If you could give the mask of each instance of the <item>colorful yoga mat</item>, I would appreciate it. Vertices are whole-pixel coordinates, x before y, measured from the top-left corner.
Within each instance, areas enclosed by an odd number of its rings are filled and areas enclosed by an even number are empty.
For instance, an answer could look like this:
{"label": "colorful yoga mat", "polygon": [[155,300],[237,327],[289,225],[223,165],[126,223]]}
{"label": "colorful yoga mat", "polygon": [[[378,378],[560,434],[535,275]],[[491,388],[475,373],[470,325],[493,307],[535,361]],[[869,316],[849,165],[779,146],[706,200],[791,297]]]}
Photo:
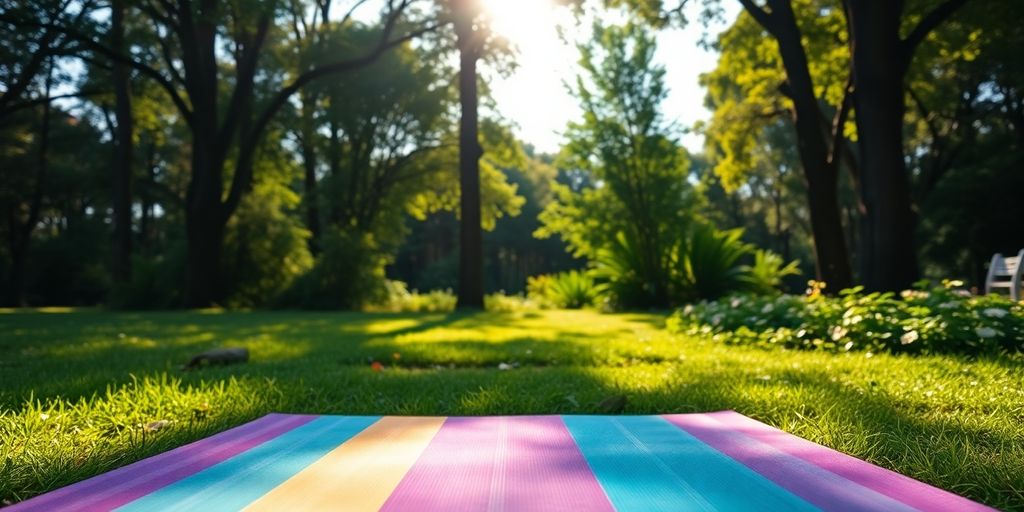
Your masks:
{"label": "colorful yoga mat", "polygon": [[992,509],[950,493],[777,430],[730,410],[716,413],[649,416],[366,417],[272,414],[225,432],[9,507],[8,511],[227,511],[364,510],[407,511],[676,511],[703,510],[968,511]]}

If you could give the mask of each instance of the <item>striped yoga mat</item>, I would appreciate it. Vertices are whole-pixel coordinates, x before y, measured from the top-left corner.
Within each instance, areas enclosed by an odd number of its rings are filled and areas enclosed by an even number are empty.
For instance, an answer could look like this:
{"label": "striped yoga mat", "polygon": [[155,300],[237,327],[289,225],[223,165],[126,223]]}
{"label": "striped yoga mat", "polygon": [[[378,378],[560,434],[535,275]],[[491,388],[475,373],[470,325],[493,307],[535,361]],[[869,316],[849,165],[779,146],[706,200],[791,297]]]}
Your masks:
{"label": "striped yoga mat", "polygon": [[261,511],[327,510],[450,511],[460,510],[527,511],[840,510],[948,510],[953,511],[992,510],[969,500],[777,430],[730,410],[716,413],[649,416],[362,417],[272,414],[222,433],[12,506],[8,511],[111,510],[125,511],[190,510],[209,512],[236,510]]}

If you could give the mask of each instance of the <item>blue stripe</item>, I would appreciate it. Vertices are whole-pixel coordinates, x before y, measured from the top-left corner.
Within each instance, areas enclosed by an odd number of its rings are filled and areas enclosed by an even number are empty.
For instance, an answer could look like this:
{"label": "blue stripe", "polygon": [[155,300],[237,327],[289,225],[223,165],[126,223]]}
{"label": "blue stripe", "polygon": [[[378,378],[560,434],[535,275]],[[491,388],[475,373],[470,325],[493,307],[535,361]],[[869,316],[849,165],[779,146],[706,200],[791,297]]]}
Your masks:
{"label": "blue stripe", "polygon": [[615,507],[619,512],[638,511],[813,511],[817,508],[745,466],[712,448],[658,416],[563,416],[564,421],[595,475]]}
{"label": "blue stripe", "polygon": [[240,510],[282,483],[335,448],[377,421],[379,417],[324,416],[238,455],[116,509],[120,512],[138,512],[184,510],[201,510],[205,512],[223,512]]}

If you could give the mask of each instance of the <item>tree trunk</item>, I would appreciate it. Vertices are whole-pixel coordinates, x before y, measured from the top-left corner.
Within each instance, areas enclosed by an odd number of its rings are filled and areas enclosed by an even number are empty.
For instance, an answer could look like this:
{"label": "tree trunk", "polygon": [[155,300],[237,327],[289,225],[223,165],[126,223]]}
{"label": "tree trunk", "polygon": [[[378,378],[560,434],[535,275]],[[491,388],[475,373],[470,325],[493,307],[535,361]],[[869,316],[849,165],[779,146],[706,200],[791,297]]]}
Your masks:
{"label": "tree trunk", "polygon": [[213,216],[200,214],[189,209],[186,213],[187,250],[186,255],[186,281],[184,305],[190,308],[200,308],[220,304],[223,300],[223,284],[221,262],[224,241],[225,223],[217,221]]}
{"label": "tree trunk", "polygon": [[224,233],[228,216],[224,214],[221,199],[223,189],[222,176],[224,163],[213,143],[213,133],[217,130],[215,116],[208,115],[196,120],[193,130],[192,174],[186,198],[186,266],[184,307],[199,308],[219,304],[223,299],[223,283],[221,277],[221,260]]}
{"label": "tree trunk", "polygon": [[39,135],[38,157],[32,194],[29,201],[27,217],[22,223],[16,206],[9,213],[8,223],[9,233],[9,249],[11,257],[11,264],[7,297],[3,298],[9,307],[25,307],[24,286],[25,264],[33,232],[38,221],[42,205],[43,191],[48,173],[51,115],[51,105],[50,100],[53,72],[53,57],[50,57],[44,87],[45,101],[42,106],[43,110]]}
{"label": "tree trunk", "polygon": [[904,88],[905,61],[903,44],[900,38],[901,10],[889,3],[870,0],[849,0],[847,10],[853,67],[854,100],[860,157],[862,201],[867,211],[864,221],[864,236],[861,242],[863,280],[867,289],[874,291],[898,291],[910,287],[918,276],[915,237],[915,221],[911,206],[909,179],[905,166],[903,147],[903,127],[905,107]]}
{"label": "tree trunk", "polygon": [[[114,236],[113,259],[113,276],[115,283],[124,284],[131,280],[132,226],[132,202],[131,195],[133,140],[133,125],[128,67],[121,61],[113,61],[113,76],[115,96],[116,136],[116,145],[113,182],[113,214]],[[122,54],[127,54],[124,39],[124,14],[125,8],[123,0],[114,0],[111,21],[112,48]]]}
{"label": "tree trunk", "polygon": [[778,42],[787,78],[787,91],[793,102],[793,118],[798,144],[798,152],[807,188],[809,210],[814,246],[817,278],[828,284],[828,290],[834,292],[852,286],[853,282],[838,199],[838,166],[829,162],[829,146],[820,124],[822,116],[810,74],[806,54],[801,41],[801,34],[788,0],[771,2],[773,23],[770,30]]}
{"label": "tree trunk", "polygon": [[306,210],[307,226],[311,234],[308,244],[309,250],[314,256],[319,253],[321,232],[320,225],[319,198],[317,194],[317,180],[316,173],[317,159],[315,141],[316,134],[313,125],[313,99],[309,93],[302,92],[301,97],[302,109],[301,150],[304,172],[304,199]]}
{"label": "tree trunk", "polygon": [[156,185],[155,169],[156,165],[155,142],[149,141],[146,145],[146,153],[145,178],[140,195],[141,203],[139,246],[144,253],[148,251],[152,241],[151,224],[154,219],[154,205],[155,201],[153,196]]}
{"label": "tree trunk", "polygon": [[478,99],[476,66],[479,56],[478,34],[474,28],[472,10],[463,5],[463,12],[457,17],[456,26],[460,56],[459,89],[461,111],[459,145],[460,201],[460,243],[459,276],[457,307],[461,309],[480,309],[484,308],[483,267],[483,247],[481,225],[481,210],[479,160],[483,152],[478,139]]}

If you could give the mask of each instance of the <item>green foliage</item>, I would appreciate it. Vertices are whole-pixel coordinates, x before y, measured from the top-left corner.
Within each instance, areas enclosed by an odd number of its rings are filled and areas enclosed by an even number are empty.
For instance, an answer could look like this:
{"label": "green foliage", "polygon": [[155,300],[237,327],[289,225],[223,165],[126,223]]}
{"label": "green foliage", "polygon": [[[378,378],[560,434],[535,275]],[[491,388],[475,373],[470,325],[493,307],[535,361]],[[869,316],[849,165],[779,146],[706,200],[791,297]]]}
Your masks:
{"label": "green foliage", "polygon": [[226,263],[225,273],[233,293],[227,304],[233,307],[249,307],[264,306],[290,286],[296,277],[310,270],[314,263],[307,247],[309,232],[291,212],[299,205],[299,196],[281,184],[267,180],[256,185],[251,193],[245,198],[229,224],[224,251]]}
{"label": "green foliage", "polygon": [[533,276],[528,279],[528,297],[545,306],[566,309],[578,309],[598,306],[605,292],[605,286],[597,283],[589,273],[573,270],[556,274]]}
{"label": "green foliage", "polygon": [[752,247],[740,241],[742,230],[717,231],[713,226],[697,222],[691,228],[688,235],[679,246],[675,262],[676,282],[682,285],[680,296],[689,295],[706,299],[713,299],[743,287],[748,268],[740,265],[740,259],[752,252]]}
{"label": "green foliage", "polygon": [[642,255],[636,243],[624,233],[619,233],[611,243],[601,249],[593,260],[593,274],[598,281],[606,284],[611,306],[618,308],[651,308],[664,307],[668,302],[668,288],[671,278],[661,265],[652,265],[650,260]]}
{"label": "green foliage", "polygon": [[747,285],[753,293],[768,295],[778,292],[782,285],[782,280],[788,276],[800,274],[797,260],[786,264],[782,257],[769,251],[759,249],[754,251],[754,262],[748,269],[745,279]]}
{"label": "green foliage", "polygon": [[184,247],[180,242],[155,257],[148,258],[137,255],[133,257],[133,273],[130,283],[113,288],[109,303],[115,309],[171,309],[180,305],[181,297],[181,276],[184,271],[185,253]]}
{"label": "green foliage", "polygon": [[568,140],[560,159],[560,165],[574,171],[586,185],[577,189],[564,185],[554,186],[555,198],[540,215],[542,226],[537,232],[537,236],[561,235],[575,256],[590,259],[600,279],[606,280],[616,302],[626,307],[666,307],[669,303],[668,277],[671,254],[682,229],[692,221],[697,200],[687,180],[689,165],[686,153],[670,135],[675,130],[664,120],[659,108],[667,94],[663,68],[654,64],[655,37],[640,25],[606,26],[594,24],[594,41],[580,48],[580,64],[587,76],[578,78],[574,92],[584,111],[583,121],[569,125],[566,135]]}
{"label": "green foliage", "polygon": [[[733,193],[753,175],[760,174],[777,166],[778,153],[787,149],[771,140],[771,127],[781,121],[790,129],[792,103],[779,85],[786,81],[778,44],[744,9],[732,26],[718,36],[714,46],[721,51],[716,69],[701,76],[701,82],[707,89],[706,103],[713,114],[709,123],[704,127],[709,157],[726,190]],[[801,32],[816,95],[825,105],[837,105],[842,101],[849,64],[849,51],[846,42],[846,25],[842,9],[830,0],[794,0],[793,7]],[[853,122],[849,119],[845,134],[856,137]]]}
{"label": "green foliage", "polygon": [[276,306],[310,309],[360,309],[367,305],[384,303],[388,300],[384,266],[388,260],[370,234],[356,235],[340,230],[333,230],[325,234],[322,244],[322,251],[311,270],[295,279],[292,284],[276,301]]}
{"label": "green foliage", "polygon": [[673,316],[669,323],[672,330],[685,333],[711,335],[714,339],[733,344],[757,344],[832,351],[866,350],[873,352],[912,353],[951,353],[970,354],[1024,351],[1024,306],[999,295],[974,296],[953,287],[960,282],[947,282],[942,286],[929,288],[923,282],[918,289],[904,291],[899,298],[890,293],[864,293],[860,287],[845,290],[837,297],[826,297],[816,291],[807,297],[738,295],[688,306]]}
{"label": "green foliage", "polygon": [[484,310],[490,312],[518,313],[538,310],[542,305],[525,296],[517,294],[508,294],[499,291],[499,292],[487,294],[484,298]]}
{"label": "green foliage", "polygon": [[387,290],[387,299],[383,304],[370,306],[367,310],[378,311],[417,313],[437,313],[454,311],[457,299],[451,290],[438,290],[422,293],[415,290],[409,291],[405,283],[400,281],[388,280],[385,285]]}

